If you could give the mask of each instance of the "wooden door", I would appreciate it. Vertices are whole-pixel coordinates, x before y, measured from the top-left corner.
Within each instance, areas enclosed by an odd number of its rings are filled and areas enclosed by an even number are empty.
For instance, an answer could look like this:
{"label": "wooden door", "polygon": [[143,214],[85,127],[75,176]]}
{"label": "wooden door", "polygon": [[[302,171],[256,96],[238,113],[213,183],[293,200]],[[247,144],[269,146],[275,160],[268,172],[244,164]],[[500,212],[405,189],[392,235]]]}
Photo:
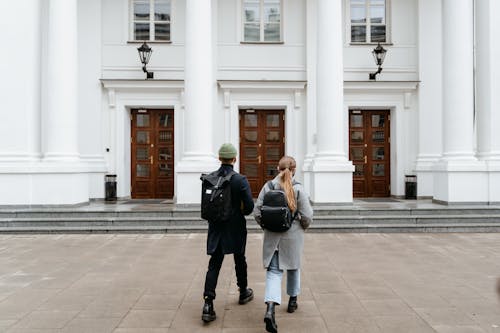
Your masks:
{"label": "wooden door", "polygon": [[262,187],[268,180],[272,179],[276,176],[278,163],[285,151],[284,142],[284,110],[240,110],[240,172],[246,176],[250,184],[253,196],[257,197]]}
{"label": "wooden door", "polygon": [[174,114],[173,110],[132,110],[131,115],[131,172],[132,176],[131,182],[132,186],[131,193],[132,198],[173,198],[174,186]]}
{"label": "wooden door", "polygon": [[355,169],[353,176],[353,197],[385,197],[390,196],[390,114],[389,110],[377,111],[371,111],[351,110],[349,113],[349,134],[350,160],[354,163]]}

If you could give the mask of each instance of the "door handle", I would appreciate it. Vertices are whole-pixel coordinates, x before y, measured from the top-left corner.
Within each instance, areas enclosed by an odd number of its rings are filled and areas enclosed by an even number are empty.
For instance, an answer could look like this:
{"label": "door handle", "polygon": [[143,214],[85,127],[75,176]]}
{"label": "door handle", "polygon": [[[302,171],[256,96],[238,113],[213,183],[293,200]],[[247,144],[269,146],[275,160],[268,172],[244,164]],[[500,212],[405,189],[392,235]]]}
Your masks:
{"label": "door handle", "polygon": [[258,157],[258,163],[261,164],[262,163],[262,159],[260,154]]}
{"label": "door handle", "polygon": [[154,159],[152,154],[150,157],[150,163],[153,164],[154,163]]}
{"label": "door handle", "polygon": [[367,157],[365,154],[364,159],[364,163],[367,164]]}

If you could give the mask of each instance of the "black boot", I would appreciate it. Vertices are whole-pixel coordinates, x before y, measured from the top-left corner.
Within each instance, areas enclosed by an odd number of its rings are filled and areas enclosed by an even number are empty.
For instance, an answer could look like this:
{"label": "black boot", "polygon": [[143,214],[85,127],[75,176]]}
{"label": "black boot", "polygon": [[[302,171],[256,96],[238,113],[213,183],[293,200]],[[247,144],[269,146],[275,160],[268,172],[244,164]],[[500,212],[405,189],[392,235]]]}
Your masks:
{"label": "black boot", "polygon": [[267,309],[265,315],[264,321],[266,325],[266,331],[269,332],[276,333],[278,332],[277,327],[277,325],[275,319],[275,303],[273,302],[268,302],[267,305]]}
{"label": "black boot", "polygon": [[253,290],[250,288],[244,288],[242,291],[240,288],[239,304],[245,304],[249,302],[253,299]]}
{"label": "black boot", "polygon": [[214,310],[213,301],[213,300],[209,298],[205,298],[205,301],[202,312],[202,320],[206,323],[213,321],[216,319],[216,314]]}
{"label": "black boot", "polygon": [[287,312],[289,313],[293,313],[298,307],[297,300],[297,296],[290,296],[288,304]]}

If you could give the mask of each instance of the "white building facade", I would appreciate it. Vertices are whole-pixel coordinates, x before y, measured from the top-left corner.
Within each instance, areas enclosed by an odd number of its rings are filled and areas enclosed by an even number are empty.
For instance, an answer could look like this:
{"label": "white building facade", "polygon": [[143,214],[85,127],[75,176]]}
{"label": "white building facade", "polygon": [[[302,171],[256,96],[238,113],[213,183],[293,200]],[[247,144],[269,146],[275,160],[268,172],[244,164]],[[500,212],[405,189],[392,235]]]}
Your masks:
{"label": "white building facade", "polygon": [[[0,88],[3,104],[0,125],[0,205],[73,205],[104,198],[104,175],[116,174],[118,198],[170,199],[179,204],[198,204],[200,199],[200,174],[218,168],[217,149],[223,142],[232,142],[240,151],[235,168],[248,177],[255,196],[267,179],[273,178],[278,159],[284,154],[294,156],[298,163],[297,176],[317,204],[349,204],[357,197],[405,197],[405,176],[416,175],[417,196],[445,204],[500,204],[500,63],[500,21],[493,16],[500,11],[498,0],[40,0],[0,2],[0,12],[23,14],[5,16],[1,22],[5,50],[0,57]],[[154,72],[154,79],[146,79],[136,50],[146,41],[153,51],[146,70]],[[377,70],[371,51],[380,43],[387,51],[382,71],[374,81],[368,75]]]}

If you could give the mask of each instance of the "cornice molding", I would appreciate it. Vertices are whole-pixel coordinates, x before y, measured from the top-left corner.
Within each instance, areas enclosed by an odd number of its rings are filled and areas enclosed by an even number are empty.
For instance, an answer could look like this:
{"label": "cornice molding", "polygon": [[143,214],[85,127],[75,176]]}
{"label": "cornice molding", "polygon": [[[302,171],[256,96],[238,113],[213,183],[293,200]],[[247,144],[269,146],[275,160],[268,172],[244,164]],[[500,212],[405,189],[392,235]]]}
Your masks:
{"label": "cornice molding", "polygon": [[218,84],[221,89],[228,89],[232,90],[245,89],[269,89],[274,90],[278,89],[285,90],[304,90],[308,82],[304,81],[269,81],[265,80],[253,81],[246,80],[242,81],[232,80],[218,80]]}
{"label": "cornice molding", "polygon": [[134,79],[100,79],[101,82],[104,88],[109,89],[117,90],[126,89],[149,89],[153,88],[158,89],[176,89],[180,90],[184,88],[184,80],[156,80]]}
{"label": "cornice molding", "polygon": [[347,92],[353,91],[351,92],[366,91],[366,90],[373,91],[379,91],[400,93],[411,92],[416,90],[420,81],[344,81],[344,91]]}

